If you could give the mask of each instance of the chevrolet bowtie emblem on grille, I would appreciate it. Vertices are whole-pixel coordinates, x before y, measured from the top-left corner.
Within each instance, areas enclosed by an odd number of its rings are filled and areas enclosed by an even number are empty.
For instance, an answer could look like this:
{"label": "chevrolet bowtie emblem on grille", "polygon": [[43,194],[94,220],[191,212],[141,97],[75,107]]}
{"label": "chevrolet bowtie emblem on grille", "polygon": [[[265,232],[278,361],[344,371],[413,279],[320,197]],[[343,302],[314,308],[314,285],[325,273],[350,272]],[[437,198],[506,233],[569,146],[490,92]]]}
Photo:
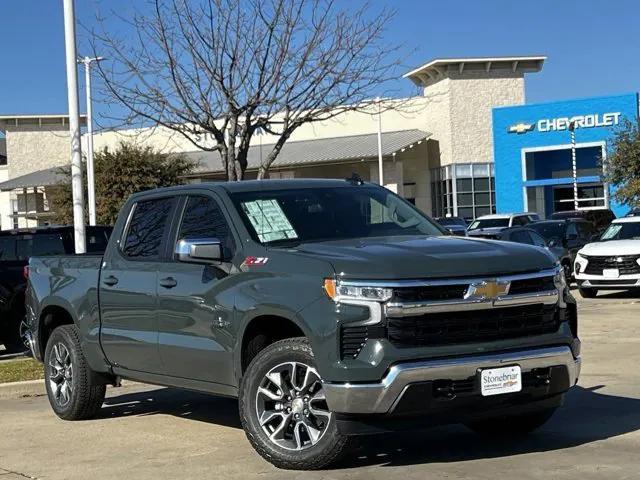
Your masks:
{"label": "chevrolet bowtie emblem on grille", "polygon": [[522,134],[527,132],[533,130],[534,126],[534,124],[530,124],[521,122],[522,123],[515,124],[509,127],[508,128],[508,133],[511,133]]}
{"label": "chevrolet bowtie emblem on grille", "polygon": [[508,294],[510,286],[510,282],[504,281],[488,280],[484,281],[472,283],[468,288],[465,298],[470,299],[477,299],[494,300],[500,297]]}

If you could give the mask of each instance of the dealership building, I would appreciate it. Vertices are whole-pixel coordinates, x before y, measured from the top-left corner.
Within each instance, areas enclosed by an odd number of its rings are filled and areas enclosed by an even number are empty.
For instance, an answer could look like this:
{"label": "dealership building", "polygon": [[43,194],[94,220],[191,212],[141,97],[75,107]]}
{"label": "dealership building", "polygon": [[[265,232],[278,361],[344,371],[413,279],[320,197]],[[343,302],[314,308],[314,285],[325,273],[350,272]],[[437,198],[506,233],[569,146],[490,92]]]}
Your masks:
{"label": "dealership building", "polygon": [[[611,202],[607,186],[600,179],[600,160],[607,152],[613,130],[626,119],[637,119],[638,103],[635,94],[533,105],[525,103],[525,77],[541,71],[546,58],[542,56],[436,59],[407,73],[400,81],[413,82],[419,94],[411,98],[384,101],[398,108],[384,109],[378,122],[377,108],[364,112],[346,112],[330,120],[306,125],[298,129],[285,145],[269,172],[270,178],[345,178],[356,172],[366,181],[379,182],[377,135],[382,130],[383,183],[430,215],[437,216],[451,215],[471,218],[494,212],[529,210],[547,214],[572,207],[571,156],[568,122],[575,120],[581,208],[612,206],[621,214],[622,209]],[[69,163],[68,121],[64,115],[19,116],[0,115],[0,134],[4,132],[6,156],[0,167],[0,225],[1,229],[48,224],[52,214],[47,203],[47,190],[60,181],[60,166]],[[198,167],[187,181],[195,182],[224,180],[224,171],[217,152],[194,151],[193,143],[164,127],[100,132],[94,135],[95,149],[114,148],[122,141],[133,141],[169,153],[181,153],[195,161]],[[249,151],[247,177],[255,178],[261,159],[268,154],[275,140],[268,135],[255,136]]]}

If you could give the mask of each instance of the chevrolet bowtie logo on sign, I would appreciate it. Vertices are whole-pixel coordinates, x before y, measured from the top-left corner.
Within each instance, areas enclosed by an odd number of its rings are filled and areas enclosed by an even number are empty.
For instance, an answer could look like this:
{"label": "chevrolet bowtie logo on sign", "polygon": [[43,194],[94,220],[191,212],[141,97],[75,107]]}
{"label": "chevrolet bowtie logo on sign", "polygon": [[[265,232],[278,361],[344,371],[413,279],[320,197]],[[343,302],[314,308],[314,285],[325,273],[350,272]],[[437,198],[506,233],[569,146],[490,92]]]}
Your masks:
{"label": "chevrolet bowtie logo on sign", "polygon": [[508,129],[508,133],[512,133],[521,134],[525,133],[534,129],[534,124],[530,124],[521,122],[522,123],[515,124],[509,127]]}
{"label": "chevrolet bowtie logo on sign", "polygon": [[510,282],[504,281],[487,280],[487,281],[476,282],[471,284],[468,289],[465,298],[470,299],[475,299],[494,300],[500,297],[508,294],[510,286]]}

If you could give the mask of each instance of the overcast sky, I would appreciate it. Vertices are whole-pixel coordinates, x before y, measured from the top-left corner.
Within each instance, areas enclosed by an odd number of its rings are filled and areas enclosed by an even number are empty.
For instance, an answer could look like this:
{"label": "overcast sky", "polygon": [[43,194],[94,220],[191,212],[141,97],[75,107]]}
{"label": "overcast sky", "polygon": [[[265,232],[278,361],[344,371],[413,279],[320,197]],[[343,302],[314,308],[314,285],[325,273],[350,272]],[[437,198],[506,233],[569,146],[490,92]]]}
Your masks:
{"label": "overcast sky", "polygon": [[[640,76],[640,44],[637,24],[640,17],[640,0],[538,0],[528,1],[506,0],[436,0],[374,0],[373,5],[394,4],[399,12],[386,33],[389,42],[404,44],[407,71],[436,57],[519,55],[545,54],[548,58],[542,73],[527,75],[527,102],[534,102],[638,91]],[[67,111],[63,33],[62,0],[3,0],[0,4],[0,30],[3,40],[0,74],[0,114],[37,113],[63,113]],[[113,7],[126,11],[127,0],[76,0],[78,22],[91,27],[97,7],[106,12]],[[416,92],[410,81],[398,78],[399,93],[410,95]]]}

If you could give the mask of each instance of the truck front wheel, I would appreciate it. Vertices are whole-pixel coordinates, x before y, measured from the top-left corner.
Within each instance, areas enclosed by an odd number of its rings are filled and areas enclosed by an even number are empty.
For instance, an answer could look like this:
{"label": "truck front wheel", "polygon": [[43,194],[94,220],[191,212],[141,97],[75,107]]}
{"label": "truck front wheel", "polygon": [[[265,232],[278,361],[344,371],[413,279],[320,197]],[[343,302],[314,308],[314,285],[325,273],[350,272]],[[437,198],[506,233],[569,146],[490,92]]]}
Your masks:
{"label": "truck front wheel", "polygon": [[49,401],[54,412],[61,418],[65,420],[82,420],[94,417],[102,406],[106,391],[106,385],[96,382],[93,373],[87,363],[82,351],[79,333],[75,325],[64,325],[55,329],[48,340],[44,355],[45,383]]}
{"label": "truck front wheel", "polygon": [[514,435],[521,435],[529,433],[539,428],[547,422],[555,412],[555,408],[542,411],[513,416],[508,416],[485,419],[473,422],[467,423],[467,426],[475,432],[485,435],[505,436]]}
{"label": "truck front wheel", "polygon": [[336,426],[335,415],[329,411],[310,345],[305,338],[293,338],[276,342],[262,350],[250,363],[241,384],[239,406],[242,425],[251,444],[260,455],[275,466],[288,469],[309,470],[323,468],[337,461],[348,450],[349,438],[339,433]]}

